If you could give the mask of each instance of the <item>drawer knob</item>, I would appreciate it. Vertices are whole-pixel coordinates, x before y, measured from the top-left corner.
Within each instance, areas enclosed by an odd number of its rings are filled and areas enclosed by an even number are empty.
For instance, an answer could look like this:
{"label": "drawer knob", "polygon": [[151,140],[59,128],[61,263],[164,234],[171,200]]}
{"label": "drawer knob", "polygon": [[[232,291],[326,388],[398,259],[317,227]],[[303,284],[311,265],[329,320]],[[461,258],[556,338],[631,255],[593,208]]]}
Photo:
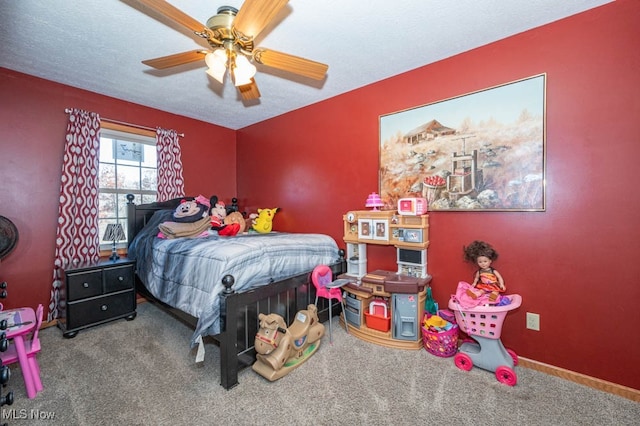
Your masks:
{"label": "drawer knob", "polygon": [[102,311],[107,311],[108,307],[107,305],[102,305],[101,308]]}
{"label": "drawer knob", "polygon": [[118,276],[118,280],[120,281],[124,281],[124,277],[122,276]]}
{"label": "drawer knob", "polygon": [[9,381],[10,377],[10,370],[8,366],[4,365],[5,366],[0,367],[0,384],[4,385]]}
{"label": "drawer knob", "polygon": [[89,283],[88,282],[84,282],[83,285],[84,288],[88,288],[89,287]]}

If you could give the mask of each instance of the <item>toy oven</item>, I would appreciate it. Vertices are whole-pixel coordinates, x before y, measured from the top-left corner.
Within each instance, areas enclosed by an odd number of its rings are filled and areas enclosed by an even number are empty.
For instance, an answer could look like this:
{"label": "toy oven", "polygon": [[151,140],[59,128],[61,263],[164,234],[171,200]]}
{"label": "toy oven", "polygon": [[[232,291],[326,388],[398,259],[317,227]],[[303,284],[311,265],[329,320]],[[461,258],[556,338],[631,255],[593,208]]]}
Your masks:
{"label": "toy oven", "polygon": [[426,250],[412,250],[408,249],[398,248],[397,251],[397,258],[399,262],[406,264],[414,265],[419,266],[426,264]]}

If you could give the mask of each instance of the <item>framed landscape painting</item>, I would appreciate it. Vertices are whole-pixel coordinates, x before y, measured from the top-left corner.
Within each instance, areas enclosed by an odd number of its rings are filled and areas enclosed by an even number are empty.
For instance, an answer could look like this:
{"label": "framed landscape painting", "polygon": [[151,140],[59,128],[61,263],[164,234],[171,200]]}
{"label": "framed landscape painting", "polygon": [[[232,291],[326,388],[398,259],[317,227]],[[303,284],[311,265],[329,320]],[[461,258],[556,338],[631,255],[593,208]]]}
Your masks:
{"label": "framed landscape painting", "polygon": [[427,198],[430,211],[545,211],[546,86],[546,74],[541,74],[498,86],[379,117],[380,156],[379,174],[380,194],[386,208],[395,208],[398,199],[408,197]]}

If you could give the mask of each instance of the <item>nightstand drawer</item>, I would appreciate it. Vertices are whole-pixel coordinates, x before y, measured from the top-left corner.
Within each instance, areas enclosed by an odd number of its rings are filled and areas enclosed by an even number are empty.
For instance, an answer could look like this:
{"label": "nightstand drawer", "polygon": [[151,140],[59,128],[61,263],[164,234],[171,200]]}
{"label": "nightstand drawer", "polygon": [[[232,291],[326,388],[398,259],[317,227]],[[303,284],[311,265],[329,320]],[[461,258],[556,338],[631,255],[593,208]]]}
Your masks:
{"label": "nightstand drawer", "polygon": [[104,273],[105,293],[109,293],[121,290],[134,289],[134,268],[132,264],[128,265],[104,269]]}
{"label": "nightstand drawer", "polygon": [[102,273],[101,269],[96,271],[89,271],[78,273],[71,273],[67,274],[67,300],[72,301],[95,296],[102,294],[103,287],[102,286]]}
{"label": "nightstand drawer", "polygon": [[73,329],[87,325],[99,323],[99,322],[112,319],[129,314],[135,311],[135,296],[132,291],[126,291],[122,292],[86,300],[79,302],[72,302],[67,304],[68,320],[66,325],[68,329]]}

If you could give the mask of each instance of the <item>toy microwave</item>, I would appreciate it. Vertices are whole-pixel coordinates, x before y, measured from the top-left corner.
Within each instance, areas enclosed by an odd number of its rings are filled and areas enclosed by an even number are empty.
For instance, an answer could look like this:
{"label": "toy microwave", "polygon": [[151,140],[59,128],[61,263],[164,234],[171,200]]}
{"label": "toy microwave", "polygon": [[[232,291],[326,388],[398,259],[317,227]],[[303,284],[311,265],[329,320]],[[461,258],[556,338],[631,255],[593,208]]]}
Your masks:
{"label": "toy microwave", "polygon": [[398,205],[397,210],[400,215],[422,215],[427,213],[428,203],[425,198],[402,198],[398,200]]}

